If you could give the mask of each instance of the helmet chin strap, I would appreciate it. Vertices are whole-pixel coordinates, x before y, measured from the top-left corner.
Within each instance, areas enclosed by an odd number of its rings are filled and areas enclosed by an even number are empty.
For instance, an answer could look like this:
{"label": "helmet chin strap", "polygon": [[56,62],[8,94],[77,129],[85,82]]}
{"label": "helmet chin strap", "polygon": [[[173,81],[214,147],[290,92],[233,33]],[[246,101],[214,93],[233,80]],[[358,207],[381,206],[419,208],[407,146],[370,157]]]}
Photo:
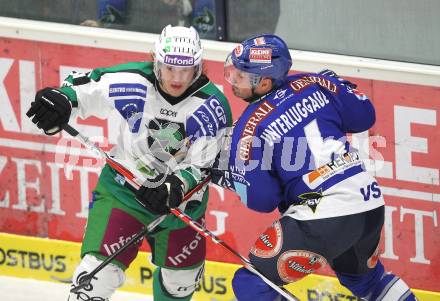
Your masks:
{"label": "helmet chin strap", "polygon": [[[245,101],[249,103],[253,103],[258,101],[276,88],[273,84],[270,90],[263,94],[260,94],[256,92],[255,91],[258,85],[261,81],[264,78],[260,76],[259,75],[259,79],[257,83],[251,83],[251,90],[252,94],[250,97],[242,99]],[[273,83],[273,79],[272,82]]]}
{"label": "helmet chin strap", "polygon": [[259,95],[253,92],[252,96],[248,97],[249,98],[244,98],[243,100],[249,103],[253,103],[261,99],[264,95]]}

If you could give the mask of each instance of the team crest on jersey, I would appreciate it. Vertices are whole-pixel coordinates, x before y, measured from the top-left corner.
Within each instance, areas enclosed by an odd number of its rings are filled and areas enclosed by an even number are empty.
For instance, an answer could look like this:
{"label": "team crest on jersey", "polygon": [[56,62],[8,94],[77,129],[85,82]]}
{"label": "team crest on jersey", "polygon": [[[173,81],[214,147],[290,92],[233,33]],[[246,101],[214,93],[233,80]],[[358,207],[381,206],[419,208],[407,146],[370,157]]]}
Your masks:
{"label": "team crest on jersey", "polygon": [[277,265],[278,272],[280,277],[283,281],[287,283],[291,283],[296,281],[312,273],[313,273],[326,264],[325,258],[318,254],[309,251],[301,250],[290,250],[285,252],[278,258]]}
{"label": "team crest on jersey", "polygon": [[322,191],[322,187],[319,191],[315,192],[309,192],[303,193],[297,197],[301,200],[300,205],[303,205],[308,206],[315,214],[316,209],[320,202],[323,196]]}
{"label": "team crest on jersey", "polygon": [[151,152],[156,158],[163,162],[165,162],[169,160],[171,156],[177,156],[182,153],[186,151],[186,143],[184,125],[181,123],[171,122],[167,120],[157,119],[152,119],[147,126],[148,130],[147,142]]}
{"label": "team crest on jersey", "polygon": [[251,249],[250,252],[256,256],[264,258],[270,258],[276,256],[280,251],[283,244],[283,233],[281,225],[278,220],[262,234]]}
{"label": "team crest on jersey", "polygon": [[138,132],[140,125],[143,113],[144,105],[144,101],[141,99],[114,99],[115,107],[128,124],[131,132],[134,133]]}

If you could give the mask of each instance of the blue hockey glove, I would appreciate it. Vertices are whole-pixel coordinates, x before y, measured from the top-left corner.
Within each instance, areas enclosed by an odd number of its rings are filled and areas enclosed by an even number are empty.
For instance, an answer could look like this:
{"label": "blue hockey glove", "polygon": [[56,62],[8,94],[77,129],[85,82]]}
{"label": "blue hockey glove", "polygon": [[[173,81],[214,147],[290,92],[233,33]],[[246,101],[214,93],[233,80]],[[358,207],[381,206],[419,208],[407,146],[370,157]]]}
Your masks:
{"label": "blue hockey glove", "polygon": [[[166,214],[170,212],[170,208],[174,208],[180,205],[184,196],[184,183],[175,175],[171,174],[169,175],[159,174],[156,178],[141,186],[136,193],[136,198],[140,204],[153,213],[158,214]],[[163,180],[163,184],[158,185],[154,183],[158,183]]]}
{"label": "blue hockey glove", "polygon": [[333,71],[328,69],[325,69],[321,71],[317,74],[325,75],[331,77],[333,77],[339,80],[340,82],[349,87],[352,89],[356,89],[357,87],[357,85],[347,80],[340,77]]}

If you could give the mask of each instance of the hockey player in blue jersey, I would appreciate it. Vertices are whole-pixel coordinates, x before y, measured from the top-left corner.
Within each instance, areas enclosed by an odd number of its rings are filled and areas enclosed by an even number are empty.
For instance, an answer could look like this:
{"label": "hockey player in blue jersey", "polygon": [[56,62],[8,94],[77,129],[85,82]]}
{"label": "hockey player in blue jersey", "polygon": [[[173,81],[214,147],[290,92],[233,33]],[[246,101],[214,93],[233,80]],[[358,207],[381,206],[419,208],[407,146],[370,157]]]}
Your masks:
{"label": "hockey player in blue jersey", "polygon": [[[372,127],[375,121],[375,111],[369,99],[356,89],[355,85],[340,78],[330,70],[319,73],[304,73],[288,76],[292,61],[285,41],[274,35],[261,35],[246,40],[236,47],[225,62],[225,78],[232,86],[234,94],[250,103],[234,126],[227,148],[222,153],[213,172],[213,178],[216,183],[235,191],[248,208],[261,212],[271,212],[277,208],[282,215],[259,238],[250,250],[249,258],[256,268],[277,285],[283,285],[299,280],[327,264],[334,270],[341,284],[346,287],[355,295],[367,300],[417,300],[405,282],[397,276],[386,272],[379,258],[379,242],[384,219],[384,202],[378,182],[366,171],[357,151],[350,146],[345,134],[365,131]],[[235,274],[232,285],[238,300],[281,300],[281,296],[258,277],[242,267]]]}

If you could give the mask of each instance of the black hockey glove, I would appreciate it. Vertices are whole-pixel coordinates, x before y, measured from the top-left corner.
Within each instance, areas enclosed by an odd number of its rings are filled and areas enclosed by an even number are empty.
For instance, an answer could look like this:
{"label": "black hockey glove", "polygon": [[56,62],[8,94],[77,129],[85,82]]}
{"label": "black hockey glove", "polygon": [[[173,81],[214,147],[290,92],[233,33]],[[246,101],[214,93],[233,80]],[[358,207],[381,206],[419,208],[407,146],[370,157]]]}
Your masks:
{"label": "black hockey glove", "polygon": [[321,71],[317,74],[325,75],[331,77],[337,78],[341,83],[347,86],[352,89],[356,89],[357,87],[357,85],[349,81],[338,76],[334,71],[327,69]]}
{"label": "black hockey glove", "polygon": [[[147,209],[153,213],[158,214],[166,214],[170,212],[169,208],[174,208],[180,205],[184,196],[184,184],[175,174],[168,175],[160,174],[149,183],[142,185],[136,193],[136,199]],[[155,188],[151,188],[147,186],[158,185],[151,182],[159,182],[162,181],[164,182]]]}
{"label": "black hockey glove", "polygon": [[31,107],[26,114],[30,118],[32,118],[32,122],[38,126],[36,127],[43,129],[46,135],[54,135],[62,130],[61,126],[68,123],[72,108],[70,101],[66,95],[55,89],[49,87],[38,91],[35,97],[35,101],[31,103]]}

